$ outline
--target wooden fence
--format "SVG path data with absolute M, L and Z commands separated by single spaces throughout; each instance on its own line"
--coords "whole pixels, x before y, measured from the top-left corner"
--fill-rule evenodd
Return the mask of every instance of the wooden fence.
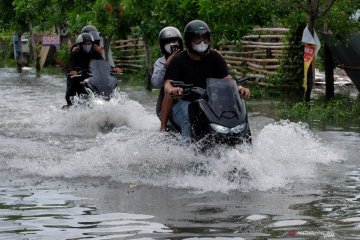
M 120 67 L 124 70 L 133 72 L 138 70 L 144 67 L 145 63 L 145 49 L 143 40 L 141 38 L 139 39 L 118 40 L 114 42 L 112 47 L 114 54 L 114 61 L 116 65 Z
M 289 29 L 283 28 L 256 28 L 251 35 L 246 35 L 236 44 L 229 43 L 221 46 L 219 50 L 225 59 L 234 78 L 242 77 L 246 72 L 246 75 L 257 78 L 264 79 L 269 75 L 275 74 L 280 65 L 280 59 L 286 48 L 285 37 Z
M 244 36 L 241 40 L 234 43 L 228 43 L 220 47 L 219 51 L 225 59 L 229 67 L 231 74 L 234 78 L 238 78 L 246 74 L 247 75 L 259 79 L 265 79 L 266 76 L 274 74 L 280 65 L 280 60 L 282 56 L 286 51 L 287 45 L 285 42 L 285 38 L 286 34 L 289 30 L 285 28 L 255 28 L 251 35 Z M 114 61 L 116 65 L 122 68 L 126 71 L 136 71 L 144 67 L 145 63 L 145 49 L 143 39 L 130 39 L 128 40 L 118 40 L 113 43 Z

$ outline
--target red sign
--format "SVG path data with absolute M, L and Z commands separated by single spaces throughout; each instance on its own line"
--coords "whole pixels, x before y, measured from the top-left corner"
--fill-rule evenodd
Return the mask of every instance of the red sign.
M 42 45 L 45 46 L 59 46 L 60 44 L 60 36 L 58 35 L 43 35 L 42 38 Z
M 306 44 L 305 43 L 304 54 L 304 62 L 311 62 L 315 55 L 316 45 Z

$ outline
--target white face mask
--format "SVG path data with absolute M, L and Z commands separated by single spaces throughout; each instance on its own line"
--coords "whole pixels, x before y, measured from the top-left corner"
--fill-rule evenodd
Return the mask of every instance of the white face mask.
M 85 53 L 89 53 L 91 51 L 92 45 L 82 45 L 82 51 Z
M 201 41 L 201 42 L 197 44 L 193 44 L 193 49 L 198 52 L 201 53 L 205 52 L 207 49 L 209 45 L 209 44 L 204 43 L 204 41 Z
M 165 51 L 169 54 L 173 53 L 172 52 L 171 49 L 171 46 L 178 46 L 178 44 L 176 43 L 167 43 L 169 44 L 165 44 L 164 47 Z

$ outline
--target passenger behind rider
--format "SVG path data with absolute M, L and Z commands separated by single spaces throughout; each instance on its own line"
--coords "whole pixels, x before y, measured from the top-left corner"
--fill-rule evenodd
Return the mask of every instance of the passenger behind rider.
M 85 93 L 83 87 L 80 82 L 82 79 L 75 76 L 84 71 L 89 71 L 90 60 L 103 60 L 103 56 L 99 52 L 94 50 L 94 40 L 92 36 L 88 33 L 82 33 L 76 38 L 76 43 L 79 47 L 79 51 L 71 52 L 70 58 L 67 69 L 67 85 L 66 94 L 65 99 L 66 97 L 67 106 L 72 106 L 72 100 L 71 98 L 77 94 Z
M 162 29 L 159 34 L 158 39 L 161 51 L 164 55 L 162 57 L 158 58 L 154 64 L 154 69 L 151 80 L 153 87 L 160 89 L 159 95 L 157 100 L 156 109 L 156 114 L 160 119 L 163 99 L 164 97 L 164 88 L 165 80 L 164 78 L 166 70 L 168 66 L 176 54 L 183 50 L 183 41 L 182 36 L 180 32 L 176 27 L 169 26 Z
M 88 33 L 92 35 L 94 39 L 94 50 L 102 54 L 103 58 L 106 59 L 105 54 L 102 37 L 100 37 L 100 34 L 96 27 L 92 25 L 87 25 L 82 28 L 81 33 Z M 114 61 L 113 61 L 111 49 L 109 47 L 108 57 L 108 61 L 111 67 L 113 72 L 117 74 L 121 74 L 123 71 L 122 69 L 116 66 L 115 65 Z M 78 45 L 74 45 L 71 49 L 71 52 L 78 52 L 80 49 Z
M 209 27 L 206 23 L 200 20 L 193 20 L 186 25 L 184 32 L 186 50 L 176 55 L 166 70 L 165 79 L 165 93 L 162 107 L 161 118 L 161 124 L 160 131 L 165 131 L 168 119 L 171 113 L 172 119 L 179 128 L 180 126 L 182 135 L 186 139 L 191 138 L 191 128 L 189 120 L 188 109 L 191 100 L 181 94 L 183 94 L 183 89 L 179 87 L 174 87 L 171 85 L 171 81 L 181 81 L 185 83 L 189 83 L 199 87 L 206 88 L 206 78 L 222 78 L 227 80 L 231 79 L 225 61 L 221 55 L 215 51 L 210 49 L 211 36 Z M 248 98 L 250 94 L 249 89 L 239 86 L 239 92 Z M 171 94 L 178 96 L 173 99 L 170 95 Z

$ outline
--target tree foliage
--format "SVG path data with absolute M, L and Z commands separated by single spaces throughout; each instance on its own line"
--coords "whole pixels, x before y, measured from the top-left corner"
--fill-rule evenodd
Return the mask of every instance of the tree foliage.
M 138 27 L 144 37 L 154 41 L 161 28 L 171 25 L 183 30 L 187 22 L 194 19 L 201 19 L 207 22 L 211 28 L 215 41 L 226 40 L 238 40 L 254 26 L 272 26 L 281 25 L 295 29 L 299 22 L 308 21 L 310 2 L 316 2 L 319 11 L 316 20 L 315 29 L 322 32 L 325 28 L 334 32 L 337 36 L 352 32 L 359 27 L 359 22 L 349 18 L 360 8 L 360 0 L 275 0 L 271 1 L 265 0 L 171 0 L 79 0 L 75 1 L 65 0 L 1 0 L 0 5 L 1 9 L 0 22 L 2 31 L 7 30 L 13 31 L 26 30 L 29 20 L 33 25 L 34 29 L 41 31 L 67 26 L 72 34 L 77 34 L 85 24 L 95 24 L 105 36 L 124 37 L 130 33 L 130 29 Z

